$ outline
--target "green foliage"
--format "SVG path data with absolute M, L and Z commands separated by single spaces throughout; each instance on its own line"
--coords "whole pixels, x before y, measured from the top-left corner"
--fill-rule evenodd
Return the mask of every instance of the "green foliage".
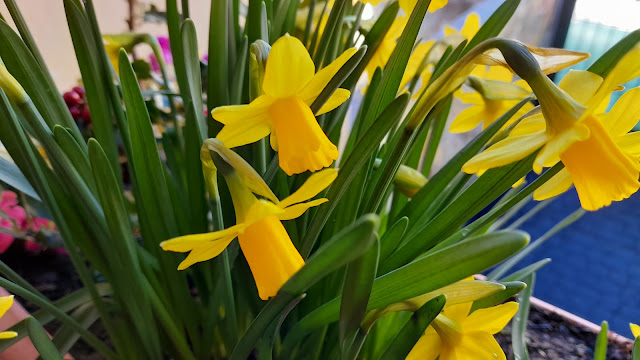
M 585 213 L 579 209 L 527 247 L 529 236 L 515 228 L 542 208 L 537 207 L 504 228 L 535 191 L 565 167 L 559 162 L 526 186 L 511 187 L 531 170 L 537 152 L 477 176 L 461 172 L 465 163 L 511 133 L 522 120 L 513 118 L 539 94 L 514 100 L 515 105 L 495 119 L 446 162 L 438 163 L 438 152 L 446 148 L 442 137 L 457 101 L 452 100 L 477 61 L 542 74 L 528 49 L 515 42 L 495 40 L 519 6 L 520 0 L 506 0 L 470 39 L 440 41 L 418 60 L 419 32 L 433 16 L 427 13 L 431 0 L 418 0 L 410 14 L 395 1 L 386 4 L 375 21 L 362 20 L 365 4 L 348 1 L 249 0 L 245 14 L 241 0 L 212 0 L 208 33 L 197 34 L 188 1 L 166 0 L 166 21 L 174 72 L 164 62 L 158 41 L 149 34 L 127 34 L 150 47 L 159 61 L 159 74 L 147 69 L 143 80 L 135 74 L 131 43 L 117 53 L 104 45 L 92 0 L 63 0 L 64 8 L 91 115 L 91 136 L 75 123 L 14 0 L 4 0 L 18 32 L 0 19 L 0 139 L 13 160 L 0 159 L 0 181 L 34 200 L 52 218 L 85 287 L 53 303 L 0 261 L 0 286 L 38 306 L 40 310 L 11 328 L 19 337 L 0 342 L 0 352 L 28 335 L 44 360 L 61 358 L 80 338 L 107 359 L 287 359 L 291 358 L 404 359 L 448 302 L 441 289 L 493 267 L 487 278 L 496 291 L 473 299 L 472 311 L 495 306 L 517 295 L 520 308 L 513 321 L 513 349 L 519 359 L 526 359 L 525 329 L 535 272 L 551 260 L 545 259 L 511 273 L 519 261 Z M 301 40 L 324 84 L 303 104 L 310 118 L 328 104 L 336 108 L 316 117 L 318 128 L 333 144 L 344 144 L 338 161 L 329 166 L 338 169 L 337 178 L 312 194 L 328 201 L 292 217 L 304 202 L 284 206 L 285 197 L 311 191 L 305 182 L 322 182 L 308 172 L 288 176 L 279 168 L 285 144 L 275 123 L 274 96 L 263 85 L 272 44 L 287 33 Z M 258 300 L 255 263 L 246 252 L 253 239 L 266 248 L 278 243 L 265 230 L 258 239 L 249 236 L 254 209 L 282 223 L 294 255 L 284 260 L 300 263 L 267 301 Z M 258 129 L 263 139 L 218 152 L 203 147 L 229 123 L 255 125 L 240 130 L 246 135 Z M 640 41 L 637 30 L 618 43 L 588 69 L 604 77 Z M 176 270 L 186 256 L 162 250 L 168 240 L 179 238 L 194 246 L 189 256 L 202 256 L 186 270 Z M 408 167 L 421 177 L 413 189 L 401 189 L 398 172 Z M 357 47 L 354 55 L 326 76 L 326 68 L 347 49 Z M 280 269 L 279 256 L 263 249 L 259 258 L 271 269 Z M 99 320 L 106 328 L 110 347 L 87 329 Z M 229 115 L 257 99 L 273 101 L 269 108 L 253 102 L 250 116 Z M 606 356 L 606 322 L 597 343 L 596 360 Z M 208 62 L 199 59 L 198 36 L 208 36 Z M 218 172 L 230 177 L 229 165 L 247 193 L 239 196 L 238 183 L 221 181 Z M 41 327 L 54 321 L 61 325 L 51 341 Z M 222 231 L 235 237 L 223 251 L 214 247 L 229 238 L 209 231 Z M 212 110 L 226 105 L 229 118 L 211 117 Z M 407 15 L 406 26 L 397 29 L 397 15 Z M 360 83 L 366 70 L 371 73 L 362 95 Z M 272 121 L 264 129 L 253 123 L 264 117 Z M 504 53 L 506 64 L 489 53 L 496 49 Z M 336 105 L 336 94 L 345 98 L 348 89 L 351 99 Z M 297 141 L 309 140 L 296 128 Z M 300 59 L 289 59 L 294 73 Z M 433 68 L 429 79 L 420 72 Z M 26 96 L 14 96 L 21 86 Z

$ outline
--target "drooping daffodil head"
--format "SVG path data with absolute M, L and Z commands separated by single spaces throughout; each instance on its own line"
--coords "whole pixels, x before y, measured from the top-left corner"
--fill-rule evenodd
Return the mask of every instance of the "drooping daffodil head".
M 164 251 L 185 252 L 190 253 L 177 269 L 182 270 L 198 262 L 205 261 L 218 256 L 234 239 L 238 238 L 240 246 L 252 272 L 260 298 L 265 300 L 276 295 L 281 286 L 304 265 L 304 261 L 293 244 L 281 221 L 299 217 L 309 208 L 327 202 L 324 198 L 309 201 L 333 182 L 337 175 L 337 170 L 331 168 L 315 173 L 296 191 L 279 202 L 266 185 L 255 177 L 256 173 L 242 158 L 232 151 L 224 147 L 220 141 L 210 138 L 204 143 L 201 157 L 206 157 L 205 153 L 209 153 L 210 158 L 203 162 L 203 167 L 211 171 L 210 167 L 214 165 L 216 169 L 224 178 L 230 191 L 236 215 L 236 224 L 226 229 L 208 233 L 182 236 L 160 243 Z M 267 199 L 257 199 L 256 194 L 267 197 Z
M 231 148 L 255 142 L 269 135 L 272 148 L 278 152 L 280 167 L 289 175 L 310 171 L 316 171 L 328 166 L 338 158 L 338 149 L 326 136 L 315 117 L 334 109 L 349 98 L 350 92 L 345 89 L 337 89 L 326 101 L 322 107 L 314 114 L 310 107 L 338 71 L 356 52 L 355 48 L 348 49 L 334 61 L 316 73 L 314 64 L 308 52 L 300 40 L 287 34 L 279 39 L 273 44 L 268 57 L 262 86 L 263 94 L 247 105 L 222 106 L 212 110 L 212 117 L 225 125 L 217 136 L 227 147 Z

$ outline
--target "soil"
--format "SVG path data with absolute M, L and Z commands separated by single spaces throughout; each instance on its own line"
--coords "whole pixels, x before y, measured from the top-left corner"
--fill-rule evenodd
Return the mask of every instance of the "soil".
M 560 315 L 532 306 L 528 321 L 526 334 L 528 351 L 531 360 L 553 359 L 564 360 L 574 360 L 593 359 L 593 353 L 597 335 L 590 330 L 570 322 Z M 632 342 L 625 344 L 609 341 L 607 352 L 607 359 L 616 360 L 624 360 L 631 359 Z M 502 332 L 495 336 L 507 355 L 507 359 L 515 359 L 511 350 L 511 328 L 509 324 Z
M 565 318 L 553 313 L 532 306 L 527 327 L 527 335 L 529 355 L 532 360 L 551 359 L 556 360 L 572 360 L 593 359 L 593 348 L 597 335 L 590 330 L 569 322 Z M 20 246 L 13 246 L 0 256 L 0 260 L 4 262 L 50 299 L 55 300 L 82 287 L 81 283 L 68 257 L 50 250 L 37 254 L 25 253 Z M 616 360 L 622 360 L 631 359 L 631 344 L 621 344 L 610 341 L 607 353 L 607 359 Z M 102 358 L 93 352 L 81 339 L 72 349 L 71 353 L 77 360 L 94 360 Z M 511 335 L 510 325 L 501 332 L 495 336 L 507 354 L 507 359 L 513 359 L 513 355 L 510 349 Z M 103 339 L 108 336 L 99 322 L 89 329 Z M 38 310 L 36 306 L 23 299 L 19 299 L 28 311 Z M 60 324 L 53 322 L 44 327 L 53 335 Z

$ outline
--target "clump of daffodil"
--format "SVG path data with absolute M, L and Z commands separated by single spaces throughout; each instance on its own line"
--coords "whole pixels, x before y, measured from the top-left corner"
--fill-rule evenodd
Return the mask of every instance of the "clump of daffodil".
M 455 94 L 463 103 L 471 105 L 459 114 L 452 122 L 449 130 L 454 133 L 461 133 L 469 131 L 482 123 L 482 130 L 486 128 L 520 101 L 531 95 L 531 90 L 525 81 L 521 80 L 512 83 L 513 75 L 507 68 L 497 66 L 493 67 L 477 66 L 468 77 L 466 82 L 474 91 L 457 90 Z M 522 106 L 519 110 L 506 125 L 525 114 L 534 107 L 529 103 Z
M 327 199 L 308 201 L 330 185 L 337 176 L 337 170 L 330 168 L 314 174 L 295 192 L 280 202 L 260 177 L 241 157 L 224 147 L 218 140 L 208 139 L 203 146 L 201 154 L 206 178 L 208 172 L 217 170 L 223 175 L 231 194 L 236 216 L 236 225 L 226 229 L 209 233 L 182 236 L 160 243 L 164 251 L 189 252 L 187 257 L 177 268 L 182 271 L 197 262 L 206 261 L 219 255 L 234 239 L 238 238 L 241 249 L 250 267 L 261 299 L 265 300 L 276 295 L 281 286 L 304 265 L 304 261 L 292 242 L 281 221 L 300 217 L 308 208 L 325 203 Z M 264 196 L 268 199 L 258 199 L 255 194 Z
M 470 314 L 472 302 L 462 304 L 445 306 L 443 312 L 437 316 L 413 348 L 406 358 L 410 360 L 433 360 L 437 359 L 444 360 L 469 359 L 506 359 L 504 352 L 493 336 L 495 334 L 502 330 L 518 310 L 518 304 L 514 302 L 509 302 L 489 308 L 477 310 Z
M 308 170 L 316 171 L 328 166 L 339 157 L 338 149 L 327 137 L 319 126 L 315 116 L 331 111 L 348 99 L 351 93 L 345 89 L 337 89 L 315 115 L 309 107 L 315 100 L 340 68 L 357 52 L 355 48 L 348 49 L 332 63 L 316 73 L 314 64 L 305 47 L 298 39 L 287 34 L 274 43 L 268 57 L 262 86 L 263 94 L 247 105 L 224 106 L 213 109 L 212 117 L 225 125 L 217 136 L 227 147 L 231 148 L 255 142 L 269 135 L 272 148 L 278 152 L 280 167 L 289 175 L 301 173 Z
M 0 297 L 0 318 L 10 309 L 13 304 L 14 297 L 15 296 L 12 295 L 8 296 Z M 16 332 L 12 331 L 2 331 L 4 332 L 0 332 L 0 339 L 9 339 L 14 338 L 18 335 Z
M 588 72 L 574 73 L 559 87 L 554 84 L 545 76 L 534 75 L 528 80 L 540 103 L 543 121 L 539 116 L 526 119 L 516 127 L 508 137 L 492 146 L 482 153 L 473 158 L 463 166 L 463 172 L 472 173 L 504 165 L 521 159 L 540 149 L 534 162 L 533 169 L 539 174 L 544 167 L 550 167 L 561 161 L 564 165 L 577 190 L 582 206 L 585 210 L 595 210 L 628 197 L 640 188 L 639 176 L 640 172 L 640 165 L 637 159 L 626 154 L 614 140 L 603 123 L 603 118 L 599 114 L 608 101 L 609 94 L 622 84 L 640 75 L 640 47 L 636 46 L 620 60 L 604 79 Z M 622 115 L 625 111 L 616 111 L 606 120 L 620 127 L 610 133 L 621 136 L 628 128 Z
M 634 338 L 637 338 L 639 335 L 640 337 L 640 326 L 636 324 L 631 323 L 630 326 L 631 331 Z

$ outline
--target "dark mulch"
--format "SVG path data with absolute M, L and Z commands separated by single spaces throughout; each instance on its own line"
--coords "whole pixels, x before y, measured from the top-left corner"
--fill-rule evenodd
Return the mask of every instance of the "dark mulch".
M 527 337 L 529 353 L 532 360 L 548 359 L 571 360 L 593 359 L 593 348 L 597 335 L 588 330 L 570 323 L 565 319 L 557 314 L 532 307 L 528 323 Z M 17 272 L 52 301 L 83 287 L 68 257 L 49 250 L 36 255 L 26 253 L 18 246 L 12 246 L 8 251 L 0 255 L 0 259 Z M 609 342 L 607 359 L 617 360 L 630 359 L 631 346 Z M 87 345 L 80 341 L 74 346 L 71 352 L 77 360 L 92 360 L 101 359 Z M 511 339 L 511 329 L 508 325 L 496 338 L 507 353 L 508 359 L 513 359 L 510 343 Z M 101 324 L 97 322 L 90 330 L 104 340 L 107 336 Z M 36 311 L 38 307 L 23 299 L 19 299 L 24 306 L 30 311 Z M 44 327 L 51 333 L 55 333 L 60 324 L 52 323 Z
M 593 353 L 597 335 L 589 330 L 574 324 L 558 314 L 532 306 L 527 326 L 527 346 L 531 360 L 549 359 L 568 360 L 574 360 L 593 359 Z M 631 344 L 614 343 L 610 340 L 607 352 L 607 359 L 616 360 L 622 360 L 631 359 Z M 511 350 L 511 328 L 509 324 L 501 333 L 495 336 L 505 351 L 508 359 L 515 359 Z

